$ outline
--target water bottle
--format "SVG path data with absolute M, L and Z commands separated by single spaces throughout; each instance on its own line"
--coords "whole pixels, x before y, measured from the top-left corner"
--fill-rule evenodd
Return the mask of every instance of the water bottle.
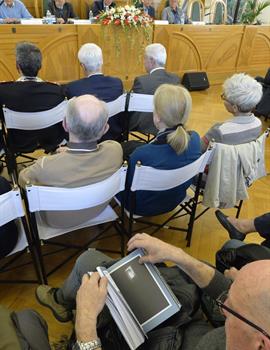
M 180 22 L 181 24 L 185 24 L 185 14 L 183 11 L 182 14 L 180 16 Z
M 90 24 L 93 23 L 93 18 L 94 18 L 92 10 L 90 8 L 89 13 L 89 22 Z

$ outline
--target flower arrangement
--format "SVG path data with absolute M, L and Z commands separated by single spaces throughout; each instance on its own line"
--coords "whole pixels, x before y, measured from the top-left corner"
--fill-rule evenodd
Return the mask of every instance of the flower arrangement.
M 102 12 L 97 18 L 98 22 L 104 25 L 109 25 L 111 24 L 115 26 L 121 26 L 125 29 L 126 28 L 130 28 L 134 27 L 136 28 L 141 27 L 145 27 L 143 28 L 149 27 L 153 20 L 150 16 L 146 14 L 142 11 L 134 6 L 125 5 L 124 7 L 111 8 L 106 11 Z

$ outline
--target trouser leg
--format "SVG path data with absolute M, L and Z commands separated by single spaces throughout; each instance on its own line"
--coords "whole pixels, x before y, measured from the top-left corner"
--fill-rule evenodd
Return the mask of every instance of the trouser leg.
M 254 221 L 254 225 L 256 229 L 256 230 L 261 236 L 267 240 L 269 240 L 270 238 L 270 213 L 267 213 L 265 214 L 255 218 Z
M 84 274 L 88 272 L 95 271 L 97 266 L 101 265 L 112 260 L 113 259 L 102 253 L 94 249 L 89 249 L 89 250 L 80 255 L 77 260 L 70 274 L 64 283 L 63 286 L 56 291 L 56 296 L 58 303 L 59 303 L 65 306 L 69 309 L 73 309 L 75 306 L 76 295 L 81 283 L 82 278 Z
M 18 332 L 18 336 L 22 349 L 41 350 L 50 350 L 51 348 L 49 343 L 48 332 L 48 327 L 46 321 L 38 313 L 33 310 L 22 310 L 24 311 L 15 312 L 13 319 L 16 325 Z
M 232 239 L 226 242 L 225 243 L 222 247 L 221 249 L 223 250 L 226 249 L 230 249 L 237 248 L 241 246 L 246 245 L 246 243 L 242 241 L 236 239 Z

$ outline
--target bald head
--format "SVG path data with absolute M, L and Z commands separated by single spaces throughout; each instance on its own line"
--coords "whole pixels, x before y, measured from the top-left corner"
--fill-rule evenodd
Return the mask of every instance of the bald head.
M 102 101 L 91 95 L 81 95 L 83 96 L 71 98 L 68 103 L 66 119 L 66 126 L 71 137 L 75 137 L 78 142 L 85 142 L 94 141 L 100 139 L 105 132 L 108 119 L 108 111 L 105 103 Z
M 238 273 L 235 281 L 232 285 L 230 291 L 230 299 L 235 309 L 245 317 L 262 328 L 270 334 L 270 260 L 261 260 L 245 265 Z

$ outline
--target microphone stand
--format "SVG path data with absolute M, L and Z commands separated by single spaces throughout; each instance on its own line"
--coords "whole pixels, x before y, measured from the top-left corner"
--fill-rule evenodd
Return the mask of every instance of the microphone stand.
M 239 11 L 241 0 L 237 0 L 236 5 L 235 11 L 234 13 L 233 24 L 236 24 L 237 23 L 237 19 Z

